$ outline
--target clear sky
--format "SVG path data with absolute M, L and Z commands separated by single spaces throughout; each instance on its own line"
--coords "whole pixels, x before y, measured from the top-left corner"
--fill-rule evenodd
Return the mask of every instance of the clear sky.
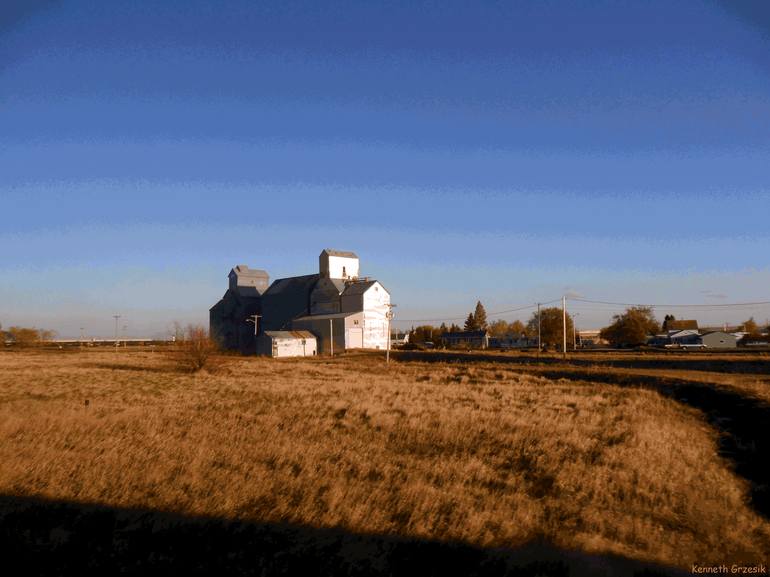
M 0 6 L 0 322 L 53 328 L 63 335 L 110 335 L 118 312 L 129 335 L 162 334 L 172 322 L 206 322 L 208 308 L 224 293 L 229 267 L 241 263 L 268 270 L 272 278 L 317 272 L 317 255 L 325 246 L 359 253 L 364 274 L 377 277 L 391 292 L 400 320 L 465 316 L 479 299 L 493 312 L 571 294 L 606 301 L 715 304 L 770 300 L 770 3 L 763 1 L 411 2 L 106 2 L 5 0 Z M 659 311 L 715 322 L 770 317 L 768 306 Z M 575 305 L 581 328 L 606 325 L 613 307 Z M 504 318 L 527 318 L 528 310 Z

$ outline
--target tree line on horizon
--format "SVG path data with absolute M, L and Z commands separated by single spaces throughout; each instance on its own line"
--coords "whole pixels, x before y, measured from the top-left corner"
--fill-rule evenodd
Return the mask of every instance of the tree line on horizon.
M 7 330 L 3 330 L 1 322 L 0 324 L 0 345 L 8 342 L 20 347 L 27 347 L 45 344 L 55 339 L 57 335 L 56 331 L 45 329 L 39 329 L 32 327 L 11 326 Z
M 410 332 L 410 343 L 438 342 L 444 333 L 453 332 L 486 330 L 492 338 L 517 338 L 537 339 L 539 320 L 540 340 L 543 346 L 561 346 L 563 338 L 563 310 L 559 307 L 542 308 L 539 313 L 535 310 L 525 324 L 520 319 L 510 322 L 500 319 L 488 323 L 486 310 L 481 302 L 477 301 L 474 311 L 470 312 L 462 328 L 453 323 L 449 327 L 444 323 L 437 327 L 432 325 L 422 325 L 412 328 Z M 600 330 L 600 337 L 615 347 L 631 347 L 646 344 L 648 337 L 661 333 L 666 322 L 676 320 L 675 315 L 666 314 L 663 325 L 658 322 L 651 307 L 629 307 L 623 313 L 614 315 L 611 323 Z M 760 338 L 761 332 L 759 324 L 751 317 L 741 324 L 742 329 L 753 339 Z M 570 340 L 574 329 L 573 317 L 567 311 L 566 318 L 568 339 Z M 765 328 L 770 333 L 770 324 Z
M 469 313 L 462 328 L 453 323 L 449 326 L 444 323 L 437 327 L 432 325 L 422 325 L 412 328 L 410 332 L 410 342 L 419 343 L 440 341 L 442 333 L 466 331 L 487 331 L 492 338 L 523 338 L 536 339 L 538 334 L 538 314 L 536 310 L 526 323 L 518 319 L 511 322 L 501 319 L 489 322 L 485 308 L 481 302 L 477 301 L 475 309 Z M 562 343 L 562 330 L 563 316 L 562 309 L 557 307 L 541 308 L 539 317 L 541 344 L 549 346 L 556 346 Z M 567 313 L 567 331 L 570 336 L 573 330 L 573 318 Z

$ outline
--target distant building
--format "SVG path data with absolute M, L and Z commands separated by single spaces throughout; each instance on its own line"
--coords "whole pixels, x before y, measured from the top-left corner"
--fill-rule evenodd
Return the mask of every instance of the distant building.
M 494 349 L 515 349 L 533 347 L 531 346 L 537 347 L 537 339 L 531 339 L 523 335 L 504 335 L 506 336 L 494 337 L 490 337 L 488 343 L 488 347 Z
M 264 283 L 254 284 L 255 292 L 250 293 L 248 306 L 234 307 L 236 297 L 229 292 L 211 310 L 211 332 L 219 337 L 224 346 L 248 352 L 255 352 L 254 328 L 243 320 L 250 314 L 260 314 L 259 332 L 303 330 L 312 332 L 316 336 L 319 353 L 329 353 L 333 349 L 338 352 L 354 348 L 383 349 L 387 347 L 388 325 L 387 314 L 390 308 L 390 295 L 381 283 L 373 279 L 359 277 L 359 258 L 354 252 L 324 249 L 319 256 L 319 273 L 278 279 L 267 287 L 267 273 L 260 271 L 264 276 Z M 251 328 L 251 340 L 242 329 L 244 325 Z M 252 282 L 247 274 L 242 283 Z M 239 334 L 239 339 L 225 337 Z M 249 269 L 241 265 L 242 270 Z
M 391 345 L 394 346 L 403 345 L 409 343 L 410 333 L 407 331 L 391 331 Z
M 672 331 L 693 330 L 698 331 L 699 328 L 697 320 L 683 320 L 669 319 L 664 321 L 662 328 L 664 332 L 671 333 Z
M 257 337 L 257 345 L 256 350 L 257 354 L 278 358 L 287 357 L 298 357 L 315 356 L 317 353 L 317 341 L 315 336 L 311 333 L 307 331 L 266 331 Z
M 245 265 L 236 265 L 228 275 L 228 289 L 222 298 L 209 311 L 210 334 L 224 349 L 239 350 L 244 353 L 249 353 L 255 351 L 255 325 L 246 320 L 261 313 L 261 295 L 268 289 L 269 276 L 264 270 L 252 269 Z
M 687 330 L 671 331 L 668 335 L 668 337 L 670 344 L 678 346 L 689 346 L 702 344 L 700 335 L 697 329 L 685 329 Z
M 448 332 L 442 334 L 441 339 L 445 346 L 449 348 L 470 348 L 485 349 L 489 348 L 490 337 L 488 331 L 482 330 L 477 331 L 470 331 Z
M 710 349 L 727 349 L 736 348 L 738 339 L 735 335 L 721 331 L 714 331 L 703 334 L 701 337 L 701 341 L 703 345 Z
M 609 346 L 609 341 L 601 337 L 601 329 L 590 329 L 588 330 L 580 330 L 577 334 L 578 345 L 584 348 L 590 348 L 604 346 Z

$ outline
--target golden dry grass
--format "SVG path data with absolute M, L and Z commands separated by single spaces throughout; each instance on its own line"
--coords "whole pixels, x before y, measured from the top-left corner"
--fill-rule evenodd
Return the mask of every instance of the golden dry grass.
M 246 519 L 291 522 L 313 526 L 463 541 L 484 546 L 516 547 L 537 538 L 564 548 L 619 555 L 686 568 L 691 563 L 762 562 L 770 548 L 770 524 L 746 505 L 747 486 L 718 455 L 715 433 L 697 413 L 651 391 L 523 375 L 494 364 L 393 363 L 387 368 L 381 359 L 361 357 L 281 361 L 233 358 L 216 374 L 177 373 L 162 355 L 139 352 L 0 353 L 0 493 Z

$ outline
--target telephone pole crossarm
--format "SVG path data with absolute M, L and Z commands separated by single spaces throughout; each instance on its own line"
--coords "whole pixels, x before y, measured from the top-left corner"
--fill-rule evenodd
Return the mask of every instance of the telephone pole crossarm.
M 387 320 L 387 337 L 386 360 L 389 365 L 391 342 L 391 325 L 394 315 L 393 308 L 397 306 L 397 305 L 391 303 L 387 304 L 388 310 L 385 315 Z

